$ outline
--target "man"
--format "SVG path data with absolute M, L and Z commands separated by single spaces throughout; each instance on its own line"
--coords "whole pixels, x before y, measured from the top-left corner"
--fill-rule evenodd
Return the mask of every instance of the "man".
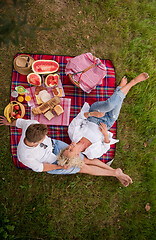
M 132 184 L 132 179 L 127 175 L 123 173 L 121 169 L 114 169 L 97 159 L 90 160 L 80 153 L 80 157 L 83 159 L 84 163 L 81 168 L 77 167 L 64 166 L 64 167 L 57 165 L 57 156 L 61 149 L 65 148 L 69 145 L 61 141 L 53 139 L 47 136 L 48 129 L 46 125 L 38 123 L 37 121 L 31 120 L 17 119 L 10 124 L 4 116 L 0 116 L 0 125 L 15 126 L 22 129 L 22 134 L 17 149 L 17 156 L 20 162 L 21 162 L 28 167 L 37 172 L 47 172 L 51 174 L 69 174 L 84 173 L 92 175 L 101 176 L 115 176 L 126 188 L 131 182 Z

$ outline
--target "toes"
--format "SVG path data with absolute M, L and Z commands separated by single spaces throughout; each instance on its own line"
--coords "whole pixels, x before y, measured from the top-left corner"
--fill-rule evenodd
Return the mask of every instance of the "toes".
M 150 77 L 149 76 L 147 73 L 144 73 L 144 75 L 146 79 Z

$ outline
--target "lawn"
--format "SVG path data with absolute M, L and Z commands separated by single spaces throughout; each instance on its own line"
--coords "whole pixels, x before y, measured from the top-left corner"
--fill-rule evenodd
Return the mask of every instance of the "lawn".
M 31 171 L 19 170 L 13 164 L 10 152 L 10 138 L 9 127 L 0 127 L 0 176 L 1 190 L 0 199 L 1 203 L 0 208 L 0 233 L 1 239 L 15 239 L 30 240 L 34 239 L 55 240 L 108 240 L 152 240 L 156 239 L 155 224 L 155 159 L 155 122 L 156 116 L 155 105 L 156 81 L 155 60 L 155 15 L 156 9 L 154 0 L 106 0 L 102 1 L 96 0 L 32 0 L 21 6 L 20 1 L 7 0 L 7 6 L 1 7 L 0 11 L 1 15 L 0 33 L 2 33 L 2 25 L 7 24 L 7 33 L 0 35 L 0 40 L 4 39 L 5 43 L 0 46 L 0 71 L 1 75 L 0 82 L 0 115 L 3 115 L 4 107 L 10 102 L 10 91 L 12 71 L 12 61 L 15 54 L 19 52 L 24 53 L 33 53 L 76 56 L 88 51 L 102 59 L 109 59 L 113 62 L 116 72 L 116 85 L 125 74 L 129 81 L 142 72 L 148 72 L 150 79 L 134 87 L 125 99 L 118 121 L 117 138 L 121 140 L 116 146 L 115 160 L 112 165 L 113 168 L 121 167 L 133 180 L 133 184 L 125 189 L 115 178 L 107 177 L 98 177 L 85 175 L 59 176 L 54 176 L 43 173 L 36 173 Z M 27 20 L 18 25 L 20 19 L 24 19 L 26 12 Z M 145 208 L 148 204 L 151 208 Z M 16 2 L 16 6 L 12 2 Z

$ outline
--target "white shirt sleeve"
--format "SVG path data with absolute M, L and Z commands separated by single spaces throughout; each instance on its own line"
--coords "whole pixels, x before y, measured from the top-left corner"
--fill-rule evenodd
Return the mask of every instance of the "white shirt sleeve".
M 27 156 L 27 159 L 23 159 L 22 157 L 22 163 L 28 167 L 29 168 L 36 172 L 42 172 L 43 170 L 43 163 L 40 162 L 33 158 L 30 157 L 32 156 Z
M 84 115 L 85 112 L 88 112 L 90 107 L 88 103 L 85 102 L 80 112 L 71 122 L 68 128 L 68 133 L 71 140 L 73 140 L 73 138 L 74 132 L 78 132 L 81 126 L 82 122 L 86 119 L 87 119 Z
M 100 157 L 110 149 L 110 143 L 106 143 L 99 141 L 95 143 L 94 143 L 87 148 L 83 153 L 87 156 L 87 158 L 91 159 L 98 158 Z
M 38 121 L 34 120 L 27 120 L 19 118 L 16 120 L 16 127 L 23 129 L 29 125 L 39 123 Z

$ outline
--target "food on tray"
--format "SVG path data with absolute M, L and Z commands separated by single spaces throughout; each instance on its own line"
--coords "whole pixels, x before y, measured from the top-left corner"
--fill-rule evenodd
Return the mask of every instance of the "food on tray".
M 52 89 L 52 92 L 54 96 L 62 97 L 62 91 L 63 93 L 62 88 L 61 88 L 56 87 Z
M 38 108 L 32 108 L 32 112 L 34 115 L 35 116 L 39 115 L 37 114 L 42 114 L 41 110 Z
M 52 98 L 48 101 L 35 108 L 32 108 L 32 111 L 35 116 L 39 114 L 45 113 L 51 109 L 53 109 L 56 105 L 60 103 L 60 99 L 59 97 L 55 97 L 53 98 Z
M 53 113 L 50 111 L 47 112 L 43 115 L 49 120 L 50 120 L 55 117 Z
M 45 90 L 43 90 L 39 92 L 38 97 L 44 102 L 46 102 L 50 100 L 51 99 L 51 95 Z
M 57 116 L 61 115 L 64 111 L 61 105 L 56 105 L 53 109 Z
M 36 86 L 35 89 L 35 95 L 38 95 L 40 91 L 45 90 L 47 90 L 47 88 L 42 86 Z
M 48 103 L 51 109 L 55 108 L 53 107 L 59 104 L 61 100 L 60 99 L 60 98 L 56 96 L 52 98 Z
M 5 108 L 4 111 L 4 115 L 7 119 L 9 123 L 10 123 L 18 118 L 23 118 L 25 114 L 25 109 L 23 105 L 19 102 L 15 101 L 10 102 Z
M 39 106 L 39 111 L 40 109 L 41 113 L 46 113 L 50 108 L 48 104 L 48 102 L 47 102 L 43 103 L 43 104 Z
M 34 62 L 33 61 L 32 68 L 33 72 L 40 74 L 44 74 L 53 73 L 57 71 L 58 71 L 59 67 L 59 65 L 56 61 L 52 60 L 38 60 Z
M 30 73 L 27 77 L 27 79 L 28 83 L 36 86 L 40 86 L 41 84 L 41 76 L 38 74 L 34 73 Z
M 44 102 L 40 99 L 41 98 L 37 96 L 39 95 L 35 95 L 37 104 L 39 105 L 43 103 Z
M 45 83 L 47 87 L 53 87 L 58 85 L 59 77 L 59 75 L 57 74 L 51 74 L 47 76 L 45 80 Z

